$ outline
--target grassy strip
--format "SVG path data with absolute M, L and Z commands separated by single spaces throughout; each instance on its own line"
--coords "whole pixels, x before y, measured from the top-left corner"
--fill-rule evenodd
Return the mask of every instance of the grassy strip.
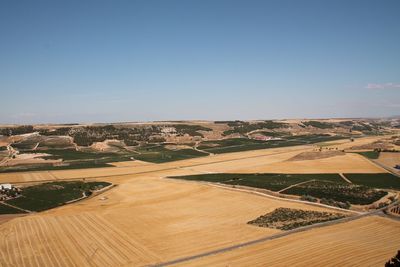
M 24 211 L 17 209 L 14 208 L 6 205 L 4 205 L 0 203 L 0 214 L 16 214 L 25 213 Z
M 75 182 L 53 182 L 30 186 L 23 189 L 20 197 L 6 201 L 6 203 L 28 210 L 35 211 L 42 211 L 63 205 L 67 202 L 76 199 L 81 198 L 83 194 L 90 195 L 91 191 L 99 189 L 109 185 L 111 183 L 103 182 L 84 182 L 79 181 Z
M 396 176 L 389 173 L 377 173 L 359 174 L 355 174 L 351 173 L 353 174 L 345 174 L 346 177 L 351 181 L 356 184 L 358 184 L 376 188 L 387 189 L 391 189 L 400 190 L 400 178 Z
M 271 212 L 266 214 L 259 217 L 254 220 L 248 222 L 248 224 L 255 225 L 261 227 L 265 227 L 283 230 L 289 230 L 305 226 L 329 221 L 339 219 L 346 217 L 346 215 L 337 213 L 324 212 L 314 211 L 308 211 L 296 209 L 284 208 L 278 208 Z

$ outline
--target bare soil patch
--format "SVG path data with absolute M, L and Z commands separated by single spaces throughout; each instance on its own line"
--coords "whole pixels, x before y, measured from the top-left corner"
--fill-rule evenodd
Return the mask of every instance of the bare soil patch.
M 287 160 L 289 161 L 293 161 L 312 160 L 319 159 L 330 158 L 336 156 L 341 156 L 345 155 L 345 153 L 341 151 L 314 151 L 310 152 L 303 152 Z

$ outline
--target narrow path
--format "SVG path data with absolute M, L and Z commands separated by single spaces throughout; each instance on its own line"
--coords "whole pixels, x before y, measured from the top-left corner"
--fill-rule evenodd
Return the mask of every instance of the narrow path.
M 23 209 L 13 205 L 7 203 L 3 201 L 0 201 L 0 203 L 6 206 L 10 206 L 9 207 L 23 211 L 27 213 L 32 213 L 32 211 Z
M 39 142 L 35 145 L 36 146 L 32 148 L 32 150 L 36 150 L 37 148 L 40 144 L 40 142 Z
M 312 180 L 309 180 L 295 184 L 289 186 L 285 188 L 278 191 L 276 192 L 279 193 L 280 193 L 293 187 L 304 184 L 314 181 L 316 180 L 314 179 L 310 179 Z
M 343 173 L 339 173 L 339 174 L 343 179 L 344 180 L 348 183 L 352 184 L 352 182 L 346 177 L 345 176 Z
M 209 155 L 215 155 L 212 153 L 204 150 L 198 149 L 198 146 L 200 143 L 198 140 L 193 147 L 193 149 L 199 152 L 208 154 Z

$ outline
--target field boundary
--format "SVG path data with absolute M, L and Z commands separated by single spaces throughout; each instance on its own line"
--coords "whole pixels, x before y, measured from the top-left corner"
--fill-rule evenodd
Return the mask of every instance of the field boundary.
M 348 183 L 352 184 L 352 180 L 351 182 L 343 173 L 339 173 L 339 174 L 343 179 L 344 180 Z

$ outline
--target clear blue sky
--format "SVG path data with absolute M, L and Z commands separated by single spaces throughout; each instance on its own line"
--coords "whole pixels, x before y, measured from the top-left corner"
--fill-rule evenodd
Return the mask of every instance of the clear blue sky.
M 359 117 L 400 115 L 400 0 L 372 1 L 285 1 L 183 0 L 99 1 L 34 1 L 2 0 L 0 4 L 0 88 L 1 94 L 0 123 L 93 122 L 198 119 L 254 119 L 319 117 Z

